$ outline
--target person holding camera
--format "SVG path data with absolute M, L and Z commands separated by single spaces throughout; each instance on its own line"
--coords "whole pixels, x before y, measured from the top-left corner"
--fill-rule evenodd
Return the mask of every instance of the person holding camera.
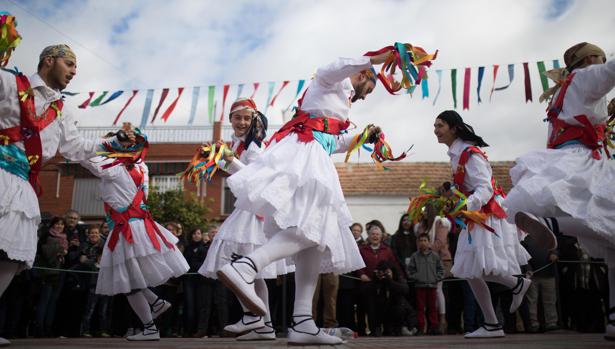
M 418 237 L 418 251 L 413 254 L 408 265 L 407 274 L 410 280 L 413 281 L 416 289 L 416 302 L 418 315 L 419 333 L 425 330 L 425 308 L 427 308 L 427 314 L 429 322 L 429 334 L 436 335 L 441 334 L 439 326 L 436 302 L 437 298 L 437 285 L 444 277 L 444 270 L 439 256 L 431 250 L 429 235 L 426 233 L 421 233 Z

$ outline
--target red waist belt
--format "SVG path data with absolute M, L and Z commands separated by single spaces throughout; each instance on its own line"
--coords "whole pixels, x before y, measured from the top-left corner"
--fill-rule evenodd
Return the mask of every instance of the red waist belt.
M 314 118 L 310 117 L 310 114 L 300 110 L 298 110 L 292 120 L 291 120 L 284 125 L 273 135 L 269 142 L 275 141 L 278 142 L 291 133 L 297 134 L 299 141 L 306 143 L 310 142 L 314 140 L 313 131 L 317 131 L 334 135 L 338 135 L 350 126 L 350 122 L 348 119 L 344 122 L 336 118 L 322 117 Z

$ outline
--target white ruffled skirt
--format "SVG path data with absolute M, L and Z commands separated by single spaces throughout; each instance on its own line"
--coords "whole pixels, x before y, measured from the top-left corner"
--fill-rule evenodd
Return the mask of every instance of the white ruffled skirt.
M 0 250 L 4 251 L 11 260 L 20 261 L 24 262 L 24 266 L 28 268 L 32 267 L 36 255 L 37 241 L 37 231 L 41 218 L 37 196 L 29 182 L 0 168 L 0 212 Z
M 485 223 L 494 229 L 497 235 L 475 224 L 470 232 L 464 228 L 458 239 L 457 248 L 451 273 L 456 277 L 467 279 L 481 278 L 485 275 L 513 275 L 521 273 L 520 266 L 526 264 L 531 257 L 520 243 L 520 235 L 516 226 L 494 216 L 490 216 Z M 498 196 L 496 200 L 501 204 L 502 199 Z
M 266 242 L 267 238 L 263 232 L 263 222 L 253 213 L 239 209 L 235 209 L 227 219 L 223 222 L 213 240 L 208 250 L 206 259 L 200 268 L 198 272 L 207 277 L 217 279 L 216 272 L 223 266 L 232 261 L 232 255 L 236 254 L 244 256 L 249 254 Z M 283 275 L 294 271 L 294 265 L 287 259 L 282 259 L 271 264 L 260 270 L 256 277 L 267 279 L 275 279 L 279 275 Z
M 581 220 L 583 224 L 595 232 L 595 236 L 579 237 L 579 241 L 592 257 L 609 258 L 607 251 L 611 251 L 610 264 L 615 266 L 615 228 L 615 161 L 607 159 L 604 153 L 601 160 L 592 158 L 591 150 L 581 145 L 571 145 L 560 149 L 547 149 L 530 152 L 517 159 L 516 164 L 510 171 L 513 187 L 504 202 L 511 221 L 518 211 L 526 211 L 541 217 L 556 217 L 569 216 Z
M 173 249 L 168 248 L 156 234 L 156 237 L 160 244 L 160 251 L 155 249 L 147 233 L 142 218 L 129 223 L 132 230 L 133 244 L 128 243 L 121 233 L 113 252 L 109 249 L 108 244 L 110 239 L 108 239 L 101 258 L 96 290 L 96 294 L 111 295 L 126 293 L 132 291 L 160 285 L 166 282 L 169 278 L 181 276 L 188 271 L 189 267 L 183 255 L 175 245 L 178 240 L 174 235 L 156 222 L 157 226 L 167 241 L 173 244 Z
M 320 273 L 332 272 L 340 274 L 362 268 L 364 264 L 349 227 L 353 222 L 344 198 L 336 169 L 333 162 L 327 153 L 317 141 L 307 143 L 299 142 L 295 134 L 290 134 L 278 143 L 272 145 L 257 159 L 228 179 L 229 186 L 237 199 L 235 207 L 270 219 L 273 223 L 266 226 L 275 226 L 280 229 L 265 229 L 265 236 L 269 237 L 281 229 L 297 227 L 299 234 L 316 243 L 324 253 L 320 266 Z

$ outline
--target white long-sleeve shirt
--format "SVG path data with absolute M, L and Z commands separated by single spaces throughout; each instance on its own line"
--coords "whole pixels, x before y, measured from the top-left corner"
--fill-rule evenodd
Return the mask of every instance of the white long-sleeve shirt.
M 62 115 L 40 132 L 42 147 L 43 162 L 48 161 L 59 151 L 62 156 L 73 161 L 85 160 L 95 155 L 102 140 L 89 140 L 82 137 L 78 131 L 75 121 L 69 112 L 62 110 Z M 20 125 L 21 112 L 19 104 L 17 84 L 15 75 L 9 72 L 0 70 L 0 130 Z M 34 74 L 29 79 L 34 95 L 36 114 L 41 115 L 46 108 L 53 102 L 58 100 L 62 97 L 60 92 L 47 86 L 38 74 Z M 14 143 L 21 149 L 25 149 L 22 141 Z
M 116 210 L 122 210 L 129 206 L 132 202 L 136 194 L 138 189 L 125 166 L 121 165 L 116 165 L 103 170 L 102 166 L 115 160 L 99 156 L 86 160 L 80 161 L 80 164 L 91 172 L 95 176 L 101 179 L 100 186 L 100 192 L 102 200 Z M 147 198 L 149 181 L 148 168 L 144 162 L 142 162 L 134 165 L 143 175 L 143 189 L 145 193 L 145 198 Z
M 238 159 L 236 156 L 231 163 L 225 169 L 229 174 L 233 174 L 240 170 L 252 162 L 263 152 L 265 145 L 262 143 L 260 148 L 255 142 L 251 142 L 248 148 L 243 150 Z M 232 150 L 236 153 L 240 145 L 245 139 L 245 137 L 238 137 L 234 135 L 232 137 Z M 224 167 L 224 163 L 220 164 Z
M 492 174 L 492 170 L 490 165 L 486 159 L 478 154 L 472 154 L 465 165 L 465 174 L 463 188 L 457 188 L 462 191 L 467 192 L 473 192 L 467 199 L 467 208 L 471 211 L 480 210 L 481 207 L 488 203 L 494 193 L 491 182 Z M 451 166 L 454 174 L 457 169 L 461 155 L 466 148 L 473 145 L 458 138 L 451 144 L 447 153 L 451 160 Z
M 322 67 L 317 70 L 315 77 L 306 91 L 301 107 L 302 110 L 316 117 L 330 117 L 345 121 L 349 119 L 349 114 L 351 106 L 351 98 L 356 94 L 349 77 L 372 67 L 369 57 L 354 58 L 339 58 L 334 62 Z M 334 136 L 336 141 L 334 153 L 345 152 L 348 148 L 353 135 L 348 134 Z
M 602 64 L 596 64 L 580 69 L 574 70 L 575 75 L 564 97 L 562 110 L 558 118 L 570 124 L 577 125 L 581 125 L 574 117 L 578 115 L 586 115 L 593 126 L 604 123 L 608 119 L 607 110 L 607 103 L 606 96 L 615 86 L 615 59 Z M 555 101 L 560 91 L 553 96 L 553 101 Z

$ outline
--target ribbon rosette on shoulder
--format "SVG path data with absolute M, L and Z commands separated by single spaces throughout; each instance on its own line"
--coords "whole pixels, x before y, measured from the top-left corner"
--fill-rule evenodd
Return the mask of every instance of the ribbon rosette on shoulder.
M 406 43 L 402 43 L 396 42 L 394 45 L 385 47 L 379 50 L 367 52 L 363 55 L 370 57 L 379 55 L 389 51 L 391 54 L 383 64 L 378 75 L 379 79 L 390 94 L 394 94 L 403 88 L 411 94 L 420 83 L 422 79 L 426 79 L 427 75 L 426 68 L 432 65 L 432 61 L 436 59 L 438 51 L 433 54 L 428 54 L 423 48 Z M 401 81 L 395 81 L 395 75 L 398 68 L 401 71 L 402 77 Z
M 451 188 L 451 196 L 442 195 L 439 191 L 434 188 L 427 187 L 424 179 L 419 188 L 419 196 L 412 198 L 409 205 L 408 210 L 409 219 L 415 224 L 420 221 L 425 213 L 428 206 L 432 207 L 437 216 L 441 216 L 445 217 L 454 223 L 464 228 L 467 228 L 469 232 L 474 224 L 477 224 L 494 234 L 498 236 L 494 229 L 485 223 L 488 217 L 487 214 L 480 211 L 470 211 L 466 209 L 467 197 L 455 188 Z M 472 236 L 468 232 L 468 239 L 471 244 Z
M 204 145 L 199 147 L 193 156 L 186 170 L 185 170 L 177 175 L 182 179 L 187 179 L 195 184 L 203 180 L 211 181 L 211 180 L 219 168 L 219 163 L 225 153 L 231 151 L 226 145 L 216 146 L 216 143 L 211 145 Z
M 4 67 L 7 65 L 12 53 L 21 41 L 21 37 L 16 29 L 17 22 L 14 16 L 7 12 L 0 11 L 0 67 Z
M 379 136 L 375 141 L 370 139 L 369 132 L 369 126 L 368 124 L 360 134 L 355 135 L 352 139 L 346 154 L 345 162 L 348 162 L 351 154 L 356 151 L 359 152 L 361 148 L 371 152 L 371 157 L 374 161 L 376 166 L 379 170 L 388 170 L 388 168 L 382 165 L 383 162 L 388 161 L 399 161 L 403 159 L 407 156 L 407 152 L 414 146 L 412 146 L 406 151 L 396 157 L 393 154 L 391 146 L 386 142 L 384 133 L 381 132 Z M 374 143 L 373 149 L 366 145 L 366 142 Z
M 127 138 L 123 130 L 120 130 L 114 134 L 117 138 L 117 140 L 103 143 L 104 151 L 97 152 L 97 155 L 115 159 L 113 162 L 103 165 L 102 168 L 105 169 L 120 164 L 130 166 L 144 160 L 149 146 L 147 135 L 137 128 L 133 129 L 136 140 L 135 144 L 129 147 L 125 147 L 119 142 Z

